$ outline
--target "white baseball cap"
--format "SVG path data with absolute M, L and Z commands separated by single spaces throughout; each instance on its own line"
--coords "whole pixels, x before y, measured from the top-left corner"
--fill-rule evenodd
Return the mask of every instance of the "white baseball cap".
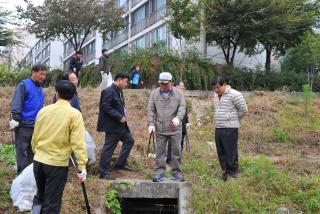
M 167 72 L 162 72 L 161 74 L 160 72 L 159 79 L 159 83 L 168 83 L 172 81 L 172 77 L 171 73 Z

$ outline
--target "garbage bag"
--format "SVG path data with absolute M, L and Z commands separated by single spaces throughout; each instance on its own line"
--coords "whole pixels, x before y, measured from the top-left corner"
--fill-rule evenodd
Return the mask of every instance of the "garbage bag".
M 29 211 L 31 210 L 33 203 L 34 196 L 36 195 L 37 191 L 37 189 L 33 171 L 33 164 L 31 164 L 23 170 L 22 173 L 15 178 L 11 186 L 10 193 L 11 198 L 14 206 L 18 207 L 18 208 L 20 212 Z
M 95 151 L 96 146 L 91 136 L 87 130 L 85 133 L 85 135 L 86 143 L 88 159 L 88 165 L 90 165 L 94 163 L 95 163 L 96 160 Z

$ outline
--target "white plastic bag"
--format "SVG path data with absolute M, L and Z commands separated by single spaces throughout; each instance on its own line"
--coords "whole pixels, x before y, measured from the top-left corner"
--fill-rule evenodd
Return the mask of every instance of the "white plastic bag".
M 92 165 L 91 164 L 95 163 L 96 159 L 95 153 L 95 149 L 96 147 L 94 142 L 91 136 L 88 132 L 87 130 L 85 133 L 85 135 L 86 143 L 88 159 L 88 165 Z
M 100 87 L 101 91 L 102 91 L 108 87 L 112 85 L 113 81 L 111 72 L 109 72 L 109 74 L 103 72 L 101 73 L 102 81 L 100 85 Z
M 11 186 L 10 194 L 13 204 L 13 205 L 18 207 L 20 212 L 29 211 L 31 210 L 33 203 L 34 196 L 36 195 L 37 191 L 37 189 L 33 171 L 33 164 L 30 164 L 29 166 L 25 168 L 22 172 L 13 182 Z

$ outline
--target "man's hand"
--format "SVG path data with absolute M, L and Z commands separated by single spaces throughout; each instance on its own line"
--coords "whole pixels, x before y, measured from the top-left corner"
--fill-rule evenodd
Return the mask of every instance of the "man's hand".
M 149 126 L 148 129 L 148 133 L 151 134 L 155 133 L 155 126 Z
M 134 83 L 132 82 L 134 81 L 130 80 L 130 84 Z
M 141 85 L 145 84 L 143 83 L 145 82 L 141 81 Z
M 122 123 L 126 123 L 127 121 L 125 117 L 121 117 L 123 118 L 119 121 Z
M 85 169 L 80 172 L 82 173 L 77 173 L 77 175 L 78 179 L 82 182 L 84 182 L 86 179 L 87 174 L 86 169 Z
M 19 122 L 12 119 L 9 123 L 9 129 L 11 130 L 19 126 Z
M 176 117 L 174 118 L 173 118 L 171 123 L 171 127 L 175 128 L 179 126 L 180 122 L 180 120 Z

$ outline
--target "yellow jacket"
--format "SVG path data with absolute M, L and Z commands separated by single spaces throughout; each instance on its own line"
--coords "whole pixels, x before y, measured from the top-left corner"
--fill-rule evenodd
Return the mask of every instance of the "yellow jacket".
M 34 160 L 48 165 L 57 166 L 68 166 L 70 156 L 73 150 L 75 155 L 79 170 L 84 170 L 88 159 L 87 157 L 84 122 L 80 112 L 72 107 L 68 101 L 62 100 L 60 99 L 54 104 L 42 108 L 39 112 L 36 119 L 32 141 L 32 149 L 34 153 Z

